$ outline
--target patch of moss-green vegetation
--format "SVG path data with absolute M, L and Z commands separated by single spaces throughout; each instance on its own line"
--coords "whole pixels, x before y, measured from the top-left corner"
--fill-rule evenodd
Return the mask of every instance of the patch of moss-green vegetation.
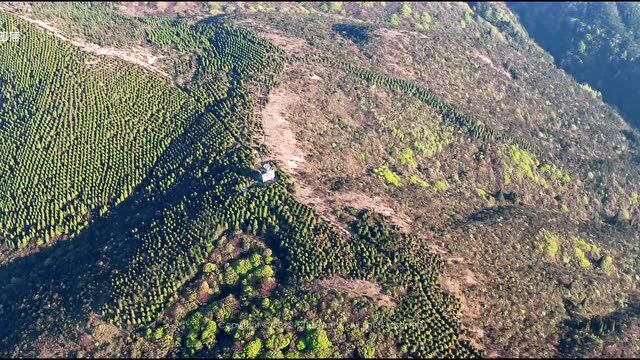
M 386 183 L 397 187 L 401 187 L 403 184 L 400 176 L 391 170 L 386 166 L 381 166 L 383 167 L 378 167 L 373 169 L 374 174 L 376 174 L 383 177 Z
M 436 191 L 442 192 L 448 190 L 449 186 L 448 182 L 446 180 L 442 179 L 437 181 L 433 184 L 433 186 Z
M 589 197 L 587 195 L 583 195 L 581 198 L 581 202 L 582 200 L 583 205 L 588 206 L 590 201 Z
M 581 238 L 574 238 L 574 252 L 575 258 L 579 266 L 585 269 L 591 268 L 591 261 L 588 257 L 595 258 L 600 257 L 600 247 L 597 245 Z
M 613 257 L 609 255 L 605 255 L 597 264 L 597 267 L 602 270 L 608 275 L 610 275 L 613 271 Z
M 550 259 L 556 259 L 556 257 L 560 248 L 559 241 L 558 237 L 553 233 L 546 231 L 542 231 L 542 238 L 544 242 L 543 245 L 543 252 L 546 257 Z
M 598 99 L 602 99 L 602 94 L 600 91 L 593 89 L 590 85 L 586 83 L 579 84 L 581 85 L 579 86 L 584 90 L 591 96 L 594 98 Z
M 451 144 L 455 141 L 455 134 L 450 126 L 440 126 L 436 126 L 425 128 L 423 130 L 420 134 L 420 140 L 417 140 L 414 144 L 415 147 L 419 156 L 429 158 L 443 151 L 445 147 Z
M 567 238 L 563 238 L 558 234 L 543 229 L 538 236 L 540 242 L 540 247 L 545 257 L 552 260 L 562 257 L 564 264 L 568 266 L 572 263 L 583 269 L 590 269 L 595 262 L 597 268 L 602 269 L 605 273 L 610 274 L 612 269 L 613 258 L 609 255 L 601 256 L 601 248 L 597 244 L 579 237 Z
M 398 157 L 398 158 L 403 165 L 406 165 L 410 167 L 414 167 L 416 164 L 414 157 L 414 153 L 412 149 L 410 148 L 405 148 L 399 152 Z
M 490 195 L 484 190 L 480 188 L 476 188 L 475 191 L 477 196 L 483 198 L 483 199 L 488 200 L 490 199 Z
M 516 145 L 510 145 L 508 151 L 509 159 L 509 163 L 504 167 L 503 172 L 505 186 L 511 183 L 514 178 L 517 181 L 529 180 L 544 187 L 547 187 L 547 183 L 545 179 L 537 173 L 537 168 L 541 162 L 532 154 Z
M 591 265 L 590 261 L 587 259 L 584 250 L 576 246 L 575 249 L 575 256 L 577 260 L 579 265 L 583 268 L 588 269 Z
M 544 163 L 540 168 L 540 172 L 547 177 L 553 181 L 559 182 L 562 184 L 567 184 L 571 182 L 571 177 L 566 173 L 556 167 L 550 163 Z
M 566 173 L 551 163 L 547 162 L 541 164 L 539 159 L 533 154 L 517 145 L 511 144 L 508 149 L 508 158 L 503 169 L 503 176 L 505 185 L 511 184 L 514 180 L 520 182 L 527 180 L 532 182 L 545 188 L 549 187 L 549 181 L 563 185 L 571 183 L 571 177 Z
M 621 220 L 627 221 L 631 220 L 631 215 L 627 209 L 621 209 L 618 214 L 618 218 Z
M 415 185 L 417 185 L 425 189 L 431 188 L 429 182 L 416 175 L 412 175 L 410 178 L 410 182 Z
M 349 118 L 343 117 L 339 117 L 338 119 L 337 117 L 336 124 L 341 128 L 348 128 L 351 122 Z
M 596 244 L 592 242 L 585 240 L 581 238 L 576 238 L 575 241 L 576 246 L 582 249 L 586 252 L 593 253 L 595 257 L 596 256 L 600 256 L 600 251 L 601 251 L 600 247 Z

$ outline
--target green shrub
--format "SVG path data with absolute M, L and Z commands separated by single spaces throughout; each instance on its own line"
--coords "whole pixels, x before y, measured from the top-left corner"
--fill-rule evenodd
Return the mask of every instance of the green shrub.
M 324 329 L 317 329 L 309 332 L 305 340 L 306 345 L 308 349 L 314 353 L 318 354 L 322 354 L 331 349 L 333 345 L 329 339 L 327 333 Z
M 306 348 L 306 344 L 304 340 L 300 340 L 296 342 L 296 349 L 299 351 L 304 351 Z
M 257 338 L 247 343 L 244 348 L 244 354 L 246 358 L 251 358 L 249 359 L 257 358 L 260 353 L 262 349 L 262 342 L 260 338 Z
M 583 204 L 583 205 L 588 206 L 590 201 L 589 197 L 587 195 L 583 195 L 581 199 Z
M 543 251 L 546 257 L 550 259 L 555 259 L 559 249 L 559 241 L 556 235 L 545 231 L 543 234 L 544 240 Z
M 408 166 L 413 167 L 416 165 L 414 157 L 414 153 L 412 149 L 408 148 L 404 148 L 399 154 L 398 157 L 401 163 Z
M 393 14 L 391 17 L 390 21 L 390 25 L 392 25 L 394 27 L 398 27 L 400 24 L 400 20 L 397 14 Z
M 337 125 L 342 128 L 346 128 L 349 127 L 350 123 L 350 121 L 348 118 L 340 117 L 336 120 Z
M 204 347 L 208 349 L 212 348 L 216 344 L 217 326 L 215 321 L 207 319 L 204 328 L 201 333 L 200 339 Z
M 575 255 L 578 261 L 579 265 L 583 268 L 587 269 L 591 266 L 591 262 L 589 260 L 586 256 L 585 253 L 580 247 L 576 246 L 575 249 Z
M 581 238 L 576 238 L 575 241 L 576 246 L 583 250 L 585 253 L 589 253 L 593 255 L 595 257 L 599 257 L 600 255 L 600 247 L 596 244 L 585 240 Z
M 410 17 L 412 13 L 411 3 L 404 2 L 402 5 L 401 10 L 401 15 L 404 17 Z
M 378 167 L 373 170 L 374 173 L 383 177 L 386 183 L 389 184 L 393 185 L 397 187 L 401 187 L 403 185 L 400 176 L 391 170 L 386 166 L 381 166 L 383 167 Z
M 430 26 L 432 21 L 432 17 L 430 15 L 427 11 L 424 11 L 422 14 L 421 18 L 420 18 L 423 29 L 427 30 Z
M 476 188 L 475 190 L 478 197 L 480 197 L 487 200 L 490 198 L 488 193 L 484 190 L 480 188 Z
M 273 278 L 275 274 L 274 270 L 273 269 L 270 265 L 263 265 L 255 270 L 255 275 L 261 278 Z
M 630 220 L 631 218 L 631 216 L 628 210 L 626 209 L 621 209 L 618 214 L 619 219 L 626 221 Z
M 611 275 L 613 268 L 613 257 L 609 255 L 605 255 L 598 263 L 598 268 L 602 269 L 607 275 Z
M 510 184 L 512 176 L 519 181 L 526 179 L 533 181 L 533 182 L 546 188 L 547 186 L 547 182 L 542 176 L 538 175 L 537 169 L 539 165 L 539 160 L 532 154 L 528 151 L 523 149 L 516 145 L 509 145 L 509 163 L 504 167 L 503 172 L 505 186 L 506 185 Z
M 224 283 L 228 285 L 235 285 L 239 280 L 239 276 L 237 272 L 233 269 L 234 268 L 230 266 L 225 269 L 223 276 Z
M 203 270 L 204 273 L 212 273 L 217 271 L 217 265 L 213 263 L 209 263 L 209 262 L 204 265 Z
M 436 190 L 440 192 L 445 191 L 449 188 L 449 185 L 447 181 L 443 179 L 442 179 L 438 181 L 433 185 Z
M 164 335 L 164 328 L 162 327 L 158 327 L 154 332 L 153 336 L 155 340 L 160 340 Z
M 554 164 L 546 163 L 540 167 L 540 172 L 544 175 L 548 176 L 551 180 L 560 182 L 562 184 L 567 184 L 571 182 L 571 177 L 553 165 Z
M 189 333 L 191 334 L 187 337 L 186 346 L 187 348 L 192 354 L 201 350 L 202 350 L 203 346 L 202 342 L 194 336 L 196 336 L 196 335 Z
M 594 98 L 598 99 L 602 99 L 602 95 L 601 92 L 594 89 L 588 84 L 586 83 L 582 84 L 580 84 L 580 87 L 588 93 Z
M 332 2 L 331 3 L 331 11 L 334 12 L 338 12 L 342 11 L 343 7 L 343 2 L 338 1 L 334 1 Z
M 253 266 L 252 262 L 248 259 L 241 259 L 237 261 L 233 267 L 233 268 L 238 275 L 245 275 L 250 271 L 252 270 Z
M 410 178 L 410 182 L 415 185 L 417 185 L 421 187 L 426 189 L 430 187 L 430 183 L 417 176 L 413 175 Z
M 375 354 L 376 350 L 375 346 L 373 345 L 368 344 L 368 345 L 363 346 L 362 350 L 362 354 L 363 358 L 367 359 L 371 359 L 375 358 Z

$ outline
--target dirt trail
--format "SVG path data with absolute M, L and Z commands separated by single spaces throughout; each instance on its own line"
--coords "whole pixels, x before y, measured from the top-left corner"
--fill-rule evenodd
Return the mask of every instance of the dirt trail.
M 41 20 L 29 18 L 23 15 L 14 14 L 22 19 L 38 26 L 44 30 L 60 39 L 80 48 L 85 51 L 98 55 L 116 57 L 127 62 L 135 64 L 160 75 L 165 78 L 171 80 L 171 75 L 152 65 L 160 58 L 151 54 L 142 47 L 137 47 L 129 49 L 121 49 L 110 47 L 102 46 L 81 40 L 75 39 L 70 39 L 63 35 L 60 30 L 49 24 Z
M 344 192 L 337 195 L 338 198 L 344 203 L 356 208 L 368 208 L 387 217 L 391 223 L 398 226 L 403 232 L 411 232 L 411 225 L 412 220 L 406 216 L 403 212 L 391 208 L 383 198 L 356 192 Z
M 380 285 L 364 280 L 353 280 L 340 277 L 334 277 L 330 279 L 318 280 L 314 281 L 313 285 L 318 288 L 323 289 L 331 289 L 344 292 L 353 297 L 358 296 L 363 296 L 371 298 L 379 305 L 389 307 L 394 307 L 398 304 L 390 296 L 383 293 Z
M 511 74 L 506 71 L 502 66 L 495 66 L 493 62 L 488 56 L 484 55 L 481 53 L 476 49 L 475 48 L 473 54 L 478 58 L 489 65 L 491 68 L 499 72 L 505 76 L 509 79 L 513 79 L 512 78 Z

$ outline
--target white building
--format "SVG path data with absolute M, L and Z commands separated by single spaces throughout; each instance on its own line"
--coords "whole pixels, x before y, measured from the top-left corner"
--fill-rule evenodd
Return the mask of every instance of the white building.
M 262 182 L 265 183 L 271 181 L 275 179 L 275 172 L 274 170 L 269 163 L 264 163 L 261 170 L 261 174 Z

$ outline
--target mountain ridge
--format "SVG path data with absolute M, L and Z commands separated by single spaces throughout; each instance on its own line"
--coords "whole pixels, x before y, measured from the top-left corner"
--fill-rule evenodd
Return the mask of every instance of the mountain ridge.
M 40 250 L 2 259 L 0 276 L 6 291 L 0 299 L 0 317 L 16 330 L 0 344 L 0 354 L 46 356 L 53 340 L 59 348 L 55 354 L 157 356 L 431 356 L 548 356 L 637 354 L 637 345 L 619 339 L 632 339 L 638 325 L 633 313 L 638 260 L 638 167 L 634 131 L 619 115 L 554 66 L 551 58 L 529 40 L 506 4 L 333 4 L 249 4 L 167 4 L 165 17 L 129 17 L 140 12 L 164 14 L 157 5 L 35 5 L 34 10 L 68 35 L 98 39 L 101 46 L 111 46 L 102 34 L 113 22 L 127 27 L 126 36 L 114 38 L 114 43 L 143 44 L 158 57 L 158 65 L 174 79 L 174 87 L 192 102 L 191 118 L 160 153 L 150 171 L 123 200 L 66 240 L 56 239 Z M 258 156 L 275 164 L 278 178 L 274 184 L 257 184 Z M 348 291 L 355 284 L 368 284 L 396 307 L 381 306 L 368 292 Z M 368 320 L 387 325 L 375 330 L 342 330 L 346 323 Z M 181 10 L 198 20 L 207 12 L 221 12 L 212 21 L 190 22 L 173 18 Z M 316 319 L 322 324 L 338 321 L 338 328 L 288 324 Z M 70 315 L 39 330 L 57 309 Z M 391 330 L 404 316 L 416 321 L 407 330 Z M 97 29 L 72 18 L 99 19 L 106 25 Z M 249 324 L 279 323 L 268 330 Z M 65 261 L 79 264 L 67 274 Z M 235 329 L 224 326 L 226 322 L 245 324 Z M 79 334 L 65 333 L 83 323 Z M 102 72 L 101 63 L 85 65 Z M 26 267 L 38 269 L 31 274 L 21 274 Z M 266 117 L 279 126 L 265 126 Z M 56 163 L 60 175 L 68 170 Z

